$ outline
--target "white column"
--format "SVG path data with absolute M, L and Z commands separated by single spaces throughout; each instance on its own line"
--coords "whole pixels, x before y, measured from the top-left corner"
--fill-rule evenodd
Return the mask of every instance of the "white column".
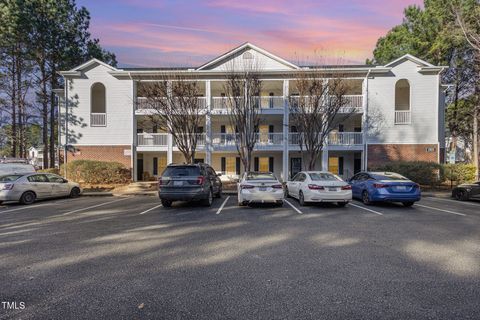
M 168 131 L 167 138 L 167 164 L 171 164 L 173 161 L 173 137 L 171 133 L 169 132 Z M 167 83 L 167 95 L 171 96 L 172 94 L 172 83 L 173 82 L 169 81 Z
M 288 181 L 289 175 L 289 103 L 288 99 L 289 93 L 289 81 L 284 79 L 283 86 L 284 109 L 283 118 L 283 160 L 282 164 L 283 174 L 283 181 Z
M 367 172 L 368 154 L 368 145 L 367 141 L 368 135 L 368 85 L 368 79 L 370 71 L 369 71 L 363 82 L 362 89 L 362 93 L 363 97 L 362 104 L 363 111 L 362 116 L 362 137 L 363 141 L 362 162 L 362 170 Z
M 329 152 L 328 147 L 324 147 L 324 149 L 322 151 L 322 171 L 328 171 L 328 166 Z
M 212 146 L 211 141 L 212 143 L 211 136 L 212 138 L 211 121 L 211 84 L 210 80 L 207 80 L 206 83 L 206 95 L 205 93 L 206 99 L 206 133 L 206 139 L 205 152 L 206 158 L 205 160 L 207 164 L 211 165 L 212 163 Z
M 132 87 L 132 91 L 133 113 L 132 111 L 133 116 L 132 131 L 133 137 L 131 147 L 131 159 L 132 177 L 132 181 L 137 181 L 137 153 L 136 149 L 137 143 L 137 120 L 136 116 L 137 94 L 137 82 L 133 80 Z

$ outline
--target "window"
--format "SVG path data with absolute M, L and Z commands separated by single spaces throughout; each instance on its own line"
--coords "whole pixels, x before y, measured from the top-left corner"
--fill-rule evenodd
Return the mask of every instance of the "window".
M 395 89 L 395 124 L 409 124 L 411 120 L 410 108 L 411 106 L 410 95 L 411 97 L 410 90 L 410 85 L 407 79 L 402 79 L 396 82 Z
M 312 181 L 337 181 L 339 180 L 335 175 L 328 173 L 311 173 L 309 174 Z
M 29 182 L 37 183 L 44 182 L 49 182 L 47 177 L 44 175 L 32 175 L 27 178 Z
M 329 157 L 328 164 L 328 171 L 334 174 L 338 174 L 339 170 L 339 158 L 337 157 Z
M 91 113 L 90 126 L 106 126 L 106 91 L 105 86 L 101 83 L 94 83 L 91 88 Z
M 253 54 L 249 52 L 245 52 L 242 56 L 244 60 L 249 60 L 254 59 L 254 58 Z
M 153 159 L 153 174 L 154 176 L 158 175 L 158 159 L 159 158 L 155 157 Z
M 246 178 L 246 180 L 276 180 L 276 178 L 273 174 L 269 173 L 249 173 Z
M 53 174 L 48 174 L 47 176 L 49 181 L 52 183 L 63 183 L 64 181 L 65 180 L 61 177 Z
M 269 172 L 269 158 L 267 157 L 259 157 L 259 170 L 257 171 L 264 172 Z

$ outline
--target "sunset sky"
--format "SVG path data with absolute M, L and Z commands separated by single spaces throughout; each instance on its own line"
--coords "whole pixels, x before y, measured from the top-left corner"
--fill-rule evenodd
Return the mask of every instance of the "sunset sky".
M 413 4 L 420 5 L 424 0 L 269 0 L 265 1 L 235 0 L 205 0 L 201 1 L 187 0 L 77 0 L 78 5 L 87 7 L 91 15 L 91 32 L 93 36 L 99 38 L 103 46 L 116 54 L 120 66 L 153 67 L 158 66 L 197 66 L 247 41 L 252 43 L 295 63 L 307 63 L 313 60 L 323 59 L 327 63 L 364 63 L 366 58 L 370 58 L 377 39 L 402 20 L 404 8 Z

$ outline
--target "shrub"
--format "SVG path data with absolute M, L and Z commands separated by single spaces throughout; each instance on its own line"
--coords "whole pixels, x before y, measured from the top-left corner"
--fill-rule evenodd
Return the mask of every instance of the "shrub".
M 81 183 L 94 184 L 122 184 L 127 183 L 131 180 L 130 170 L 126 168 L 123 164 L 116 162 L 107 162 L 91 160 L 75 160 L 67 164 L 67 179 Z M 60 171 L 63 172 L 63 165 Z
M 456 184 L 460 184 L 466 182 L 471 182 L 475 181 L 475 175 L 476 169 L 473 164 L 465 164 L 460 163 L 456 164 L 444 164 L 444 179 L 451 183 L 455 182 Z
M 440 184 L 442 181 L 443 169 L 442 165 L 433 162 L 415 161 L 394 161 L 378 167 L 373 169 L 372 171 L 384 171 L 395 172 L 400 174 L 408 178 L 413 181 L 422 185 L 427 185 L 434 186 Z
M 49 173 L 55 174 L 59 174 L 59 169 L 57 168 L 46 168 L 48 169 L 44 169 L 38 170 L 38 172 Z

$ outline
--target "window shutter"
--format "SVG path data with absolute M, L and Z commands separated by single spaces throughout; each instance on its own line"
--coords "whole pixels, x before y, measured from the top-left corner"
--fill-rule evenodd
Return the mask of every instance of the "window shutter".
M 343 175 L 344 173 L 344 157 L 339 157 L 339 166 L 338 173 L 339 175 Z
M 344 132 L 344 125 L 343 124 L 339 124 L 338 129 L 339 132 Z
M 236 157 L 236 174 L 239 175 L 240 175 L 240 170 L 241 164 L 240 157 Z
M 225 125 L 221 125 L 221 129 L 220 127 L 221 133 L 226 133 L 226 129 Z
M 260 158 L 256 157 L 254 159 L 254 171 L 259 171 L 259 159 Z
M 225 157 L 221 157 L 221 171 L 224 172 L 226 171 L 226 159 Z
M 269 125 L 269 133 L 274 133 L 274 126 L 273 125 Z
M 156 175 L 154 176 L 158 175 L 158 159 L 159 158 L 155 157 L 153 159 L 153 175 Z
M 273 173 L 274 171 L 274 159 L 273 157 L 269 157 L 269 171 Z

